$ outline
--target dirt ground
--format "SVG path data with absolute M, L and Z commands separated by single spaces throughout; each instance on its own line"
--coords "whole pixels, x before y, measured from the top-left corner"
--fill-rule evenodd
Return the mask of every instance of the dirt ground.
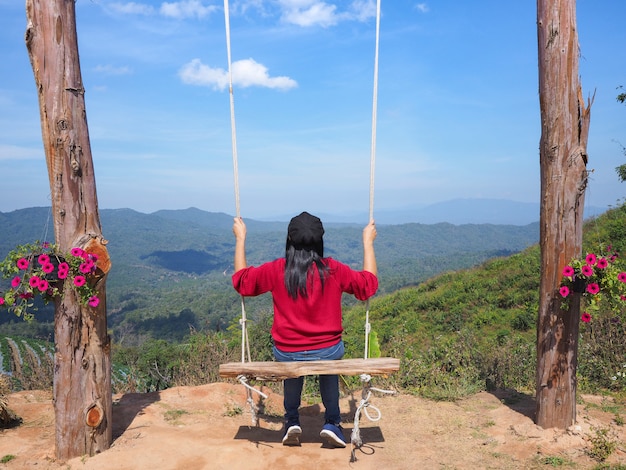
M 588 455 L 597 429 L 609 429 L 617 447 L 606 462 L 626 464 L 626 426 L 615 424 L 615 412 L 604 398 L 584 395 L 578 407 L 578 422 L 568 431 L 544 430 L 533 424 L 534 403 L 531 397 L 513 392 L 497 394 L 483 392 L 456 402 L 435 402 L 407 395 L 380 395 L 372 397 L 367 411 L 374 419 L 378 408 L 381 418 L 372 422 L 361 412 L 358 427 L 363 444 L 360 448 L 330 449 L 322 446 L 319 435 L 323 420 L 319 405 L 303 406 L 301 420 L 303 435 L 301 448 L 281 446 L 282 397 L 265 389 L 269 396 L 259 414 L 258 426 L 253 425 L 253 416 L 249 409 L 245 387 L 238 384 L 216 383 L 195 387 L 180 387 L 150 394 L 127 394 L 114 396 L 113 421 L 113 442 L 111 448 L 93 457 L 79 457 L 66 462 L 56 461 L 54 457 L 54 416 L 50 393 L 28 391 L 9 395 L 9 407 L 24 420 L 20 426 L 0 432 L 0 458 L 8 462 L 0 463 L 0 469 L 172 470 L 221 469 L 354 469 L 358 470 L 399 469 L 535 469 L 559 466 L 563 468 L 592 469 L 600 464 Z M 358 390 L 353 397 L 343 398 L 341 403 L 346 438 L 350 439 L 356 409 L 362 397 Z

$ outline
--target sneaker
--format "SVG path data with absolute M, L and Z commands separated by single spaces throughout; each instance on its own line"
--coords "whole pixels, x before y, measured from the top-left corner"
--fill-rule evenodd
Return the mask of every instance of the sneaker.
M 282 440 L 282 444 L 286 446 L 300 446 L 300 439 L 302 432 L 301 427 L 297 423 L 293 423 L 295 424 L 286 425 L 286 430 Z
M 323 427 L 322 431 L 320 432 L 320 436 L 326 445 L 338 448 L 346 448 L 346 442 L 343 434 L 343 430 L 341 426 L 337 424 L 326 423 Z

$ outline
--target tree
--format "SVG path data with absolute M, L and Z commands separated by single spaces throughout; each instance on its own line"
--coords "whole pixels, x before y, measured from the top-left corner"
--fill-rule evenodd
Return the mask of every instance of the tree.
M 63 296 L 55 301 L 55 346 L 53 391 L 56 427 L 56 457 L 61 460 L 83 455 L 91 455 L 109 448 L 112 440 L 112 414 L 110 340 L 107 333 L 106 312 L 106 278 L 110 265 L 106 242 L 102 236 L 97 203 L 95 180 L 86 116 L 83 85 L 80 70 L 75 19 L 75 0 L 26 0 L 27 26 L 25 40 L 34 74 L 38 94 L 43 141 L 51 191 L 55 241 L 61 250 L 66 252 L 75 246 L 98 255 L 98 270 L 94 285 L 102 299 L 97 307 L 83 306 L 70 283 L 63 286 Z
M 540 230 L 541 268 L 540 296 L 537 331 L 536 423 L 543 428 L 554 427 L 564 429 L 576 422 L 576 377 L 580 306 L 580 295 L 569 304 L 568 310 L 562 310 L 558 290 L 564 265 L 581 254 L 584 199 L 587 182 L 587 145 L 591 102 L 585 107 L 578 73 L 579 65 L 579 50 L 576 26 L 576 0 L 537 0 L 537 13 L 539 72 L 539 90 L 541 121 L 540 157 L 541 191 Z

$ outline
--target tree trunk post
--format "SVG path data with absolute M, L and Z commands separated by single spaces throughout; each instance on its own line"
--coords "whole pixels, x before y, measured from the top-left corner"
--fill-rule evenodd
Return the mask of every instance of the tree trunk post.
M 38 94 L 43 142 L 50 183 L 55 241 L 63 253 L 77 247 L 98 255 L 96 276 L 92 280 L 100 298 L 100 304 L 94 308 L 82 305 L 78 296 L 68 281 L 63 287 L 63 296 L 55 302 L 55 345 L 53 397 L 55 414 L 56 456 L 60 461 L 83 455 L 93 455 L 109 448 L 112 440 L 112 411 L 110 341 L 107 330 L 106 309 L 106 276 L 110 267 L 110 261 L 101 230 L 97 201 L 95 179 L 86 116 L 84 93 L 79 62 L 74 0 L 26 0 L 27 26 L 25 40 L 34 74 Z
M 576 294 L 566 310 L 561 309 L 561 298 L 558 291 L 562 278 L 563 267 L 573 258 L 581 255 L 584 200 L 587 178 L 587 140 L 589 127 L 591 102 L 585 106 L 578 74 L 579 56 L 575 0 L 537 0 L 537 13 L 539 74 L 539 92 L 541 116 L 540 163 L 541 175 L 540 245 L 541 253 L 541 279 L 537 331 L 536 422 L 540 427 L 566 429 L 576 421 L 576 376 L 580 310 L 580 295 Z

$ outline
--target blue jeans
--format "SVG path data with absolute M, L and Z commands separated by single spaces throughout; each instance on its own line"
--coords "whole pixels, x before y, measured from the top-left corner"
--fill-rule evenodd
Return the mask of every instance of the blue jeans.
M 325 419 L 326 423 L 339 424 L 341 421 L 339 403 L 339 379 L 338 375 L 319 375 L 319 382 L 320 393 L 325 410 Z M 314 350 L 291 352 L 285 352 L 280 350 L 274 346 L 273 350 L 275 358 L 278 362 L 301 361 L 328 360 L 337 360 L 342 358 L 344 354 L 344 344 L 342 340 L 338 343 L 330 347 Z M 284 397 L 285 419 L 288 424 L 295 423 L 299 423 L 299 409 L 301 402 L 301 395 L 304 381 L 304 377 L 284 379 Z

